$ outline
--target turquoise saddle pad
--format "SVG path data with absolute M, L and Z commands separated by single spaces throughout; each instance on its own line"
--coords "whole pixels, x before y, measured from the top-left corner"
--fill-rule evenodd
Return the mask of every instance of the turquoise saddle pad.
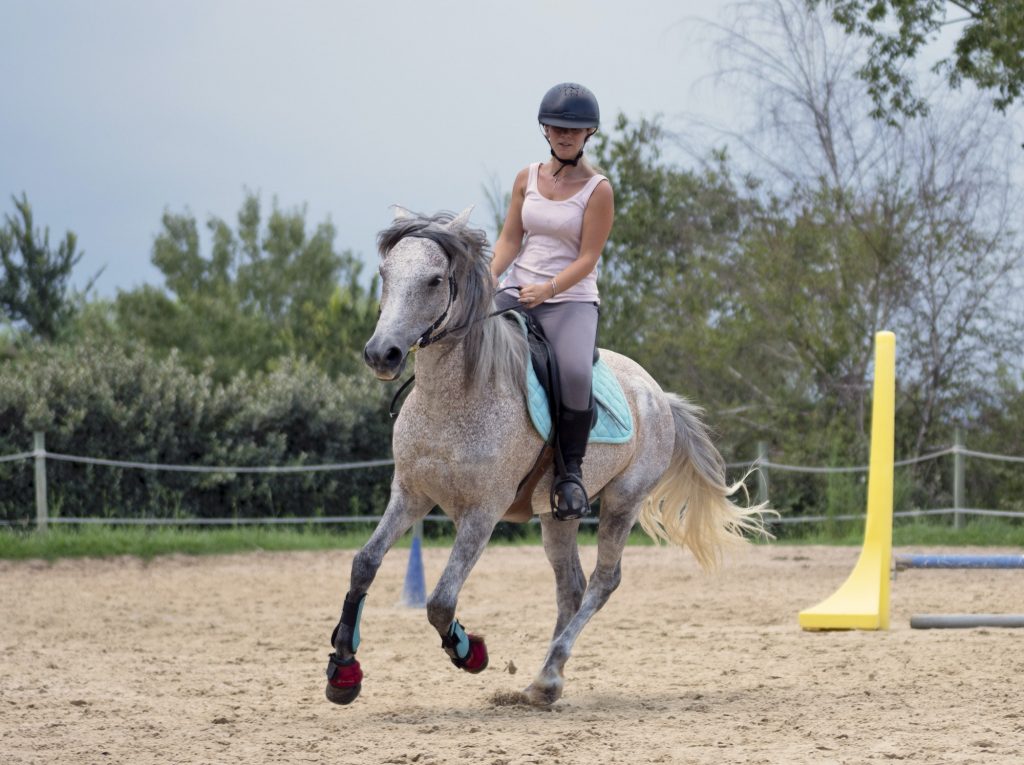
M 599 359 L 593 369 L 593 392 L 598 412 L 597 421 L 590 434 L 589 443 L 626 443 L 633 437 L 634 431 L 633 417 L 620 383 L 605 362 Z M 532 365 L 527 358 L 527 396 L 529 413 L 534 426 L 542 438 L 548 439 L 552 426 L 550 411 L 546 394 Z M 526 334 L 525 322 L 518 314 L 512 312 Z

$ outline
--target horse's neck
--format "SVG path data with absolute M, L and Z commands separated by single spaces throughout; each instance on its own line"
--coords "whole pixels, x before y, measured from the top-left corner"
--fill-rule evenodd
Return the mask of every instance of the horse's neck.
M 491 416 L 491 410 L 499 402 L 522 404 L 525 400 L 525 373 L 526 355 L 525 339 L 515 334 L 505 324 L 489 323 L 483 327 L 483 334 L 474 343 L 458 342 L 454 345 L 432 346 L 417 352 L 416 367 L 417 386 L 441 409 L 465 409 L 467 403 Z M 464 375 L 468 353 L 473 381 L 467 380 Z
M 464 400 L 469 393 L 463 379 L 464 359 L 464 348 L 460 343 L 453 346 L 434 346 L 417 352 L 415 373 L 417 386 L 423 392 L 438 400 L 454 402 Z

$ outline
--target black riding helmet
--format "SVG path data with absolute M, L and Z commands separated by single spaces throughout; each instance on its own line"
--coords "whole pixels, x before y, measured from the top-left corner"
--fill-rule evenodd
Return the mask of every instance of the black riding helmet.
M 538 112 L 538 122 L 542 125 L 566 128 L 593 128 L 585 139 L 584 144 L 599 126 L 600 120 L 599 106 L 596 98 L 590 90 L 580 84 L 567 82 L 558 84 L 549 89 L 542 100 Z M 549 140 L 550 153 L 561 165 L 555 175 L 561 172 L 568 165 L 576 167 L 583 154 L 582 148 L 573 160 L 563 160 L 551 149 Z
M 538 121 L 543 125 L 567 128 L 598 128 L 600 120 L 600 113 L 597 99 L 589 89 L 576 83 L 561 83 L 549 89 L 541 101 L 538 113 Z

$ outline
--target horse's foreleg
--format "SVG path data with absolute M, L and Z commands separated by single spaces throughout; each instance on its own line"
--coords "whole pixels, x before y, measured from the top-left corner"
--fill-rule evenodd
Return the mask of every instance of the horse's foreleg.
M 445 568 L 427 603 L 427 618 L 441 636 L 442 646 L 455 666 L 475 674 L 486 668 L 488 661 L 486 647 L 482 637 L 469 634 L 454 617 L 459 594 L 473 567 L 484 550 L 500 514 L 489 514 L 482 511 L 475 511 L 464 514 L 459 523 L 453 548 Z
M 556 587 L 557 617 L 553 635 L 553 639 L 559 635 L 580 607 L 587 582 L 580 562 L 577 537 L 580 523 L 576 521 L 557 521 L 549 514 L 541 515 L 542 536 L 544 549 L 555 575 Z
M 573 645 L 588 622 L 603 606 L 621 581 L 621 556 L 636 514 L 632 512 L 625 516 L 612 513 L 606 498 L 602 502 L 602 510 L 599 531 L 597 564 L 584 593 L 580 605 L 563 630 L 556 635 L 551 644 L 543 666 L 535 679 L 524 693 L 530 702 L 537 705 L 551 705 L 562 695 L 564 681 L 564 666 L 570 656 Z
M 326 693 L 328 699 L 336 703 L 350 704 L 358 695 L 361 688 L 362 671 L 354 656 L 360 641 L 359 627 L 366 593 L 375 577 L 385 554 L 415 521 L 426 515 L 434 503 L 423 497 L 411 496 L 404 492 L 396 481 L 393 485 L 388 507 L 366 545 L 356 554 L 352 566 L 349 590 L 345 597 L 340 620 L 330 638 L 334 651 L 329 657 Z

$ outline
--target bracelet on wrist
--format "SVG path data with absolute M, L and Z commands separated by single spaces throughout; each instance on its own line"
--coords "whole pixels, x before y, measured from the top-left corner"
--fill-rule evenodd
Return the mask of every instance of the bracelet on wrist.
M 550 285 L 552 290 L 552 297 L 554 297 L 557 293 L 557 289 L 556 282 L 554 278 L 553 277 L 550 281 Z

